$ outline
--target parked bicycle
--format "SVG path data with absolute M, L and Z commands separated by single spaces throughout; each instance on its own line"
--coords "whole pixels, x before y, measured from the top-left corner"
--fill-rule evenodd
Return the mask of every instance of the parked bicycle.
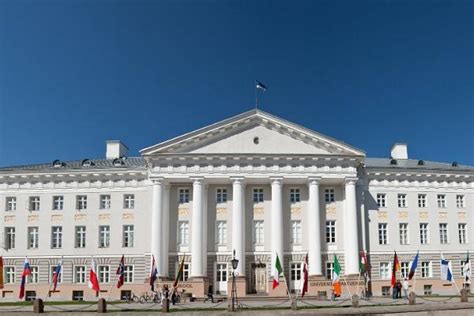
M 140 297 L 136 295 L 133 292 L 131 295 L 126 297 L 126 302 L 129 303 L 139 303 L 140 301 Z

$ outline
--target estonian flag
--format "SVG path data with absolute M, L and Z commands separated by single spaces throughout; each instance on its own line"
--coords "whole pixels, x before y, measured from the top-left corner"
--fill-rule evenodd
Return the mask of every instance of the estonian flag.
M 441 279 L 447 281 L 452 282 L 453 278 L 451 266 L 450 261 L 446 260 L 445 260 L 443 256 L 441 256 Z
M 419 253 L 418 251 L 413 261 L 409 272 L 408 279 L 411 280 L 414 276 L 418 263 Z
M 268 90 L 267 89 L 267 88 L 264 84 L 257 80 L 256 81 L 256 89 L 260 89 L 264 91 Z

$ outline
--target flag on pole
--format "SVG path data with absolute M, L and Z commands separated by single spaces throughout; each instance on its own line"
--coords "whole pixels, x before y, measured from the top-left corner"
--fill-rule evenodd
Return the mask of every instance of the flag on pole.
M 418 263 L 419 257 L 419 251 L 418 251 L 412 262 L 409 273 L 408 278 L 410 280 L 414 277 Z
M 463 267 L 464 283 L 466 284 L 470 284 L 471 282 L 471 266 L 469 252 L 468 250 L 466 260 Z
M 333 271 L 332 280 L 332 284 L 335 296 L 337 297 L 341 296 L 342 292 L 340 280 L 341 267 L 340 265 L 337 257 L 335 253 L 334 256 Z
M 23 271 L 21 277 L 21 282 L 20 286 L 19 299 L 23 299 L 25 295 L 25 288 L 26 280 L 27 276 L 31 276 L 31 269 L 28 260 L 28 258 L 25 258 L 24 266 Z
M 95 264 L 95 262 L 93 258 L 91 260 L 91 267 L 89 273 L 89 280 L 88 284 L 89 288 L 93 289 L 96 293 L 100 292 L 100 287 L 99 282 L 97 276 Z
M 304 296 L 308 291 L 308 254 L 306 254 L 303 265 L 303 284 L 301 292 L 301 297 L 305 297 Z
M 445 260 L 443 255 L 441 255 L 441 279 L 447 281 L 452 282 L 453 279 L 452 272 L 451 264 L 449 260 Z
M 259 90 L 266 91 L 267 89 L 267 88 L 264 84 L 257 80 L 256 81 L 256 89 L 261 89 Z
M 154 291 L 155 287 L 155 281 L 157 280 L 157 276 L 158 272 L 157 269 L 154 255 L 152 255 L 152 260 L 150 274 L 150 281 L 151 291 Z
M 279 284 L 279 276 L 282 272 L 283 270 L 279 259 L 278 254 L 276 254 L 275 269 L 273 279 L 273 289 L 275 289 Z
M 52 280 L 53 286 L 53 292 L 56 291 L 57 285 L 60 278 L 60 276 L 62 272 L 62 260 L 60 260 L 55 268 L 53 272 Z
M 124 285 L 125 267 L 124 255 L 122 255 L 120 262 L 118 269 L 117 267 L 116 275 L 118 275 L 117 288 L 119 288 Z
M 173 287 L 174 288 L 176 288 L 180 279 L 182 278 L 184 269 L 184 262 L 185 256 L 183 256 L 179 269 L 174 282 Z
M 3 257 L 0 256 L 0 289 L 3 289 L 4 287 L 3 269 Z
M 400 271 L 400 263 L 397 256 L 396 252 L 395 250 L 394 257 L 392 270 L 391 285 L 392 289 L 395 286 L 397 279 L 396 271 Z

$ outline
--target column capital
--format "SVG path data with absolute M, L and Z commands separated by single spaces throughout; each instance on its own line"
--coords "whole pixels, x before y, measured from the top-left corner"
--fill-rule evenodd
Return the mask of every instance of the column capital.
M 160 176 L 150 176 L 149 178 L 152 182 L 154 184 L 164 184 L 164 178 Z
M 245 181 L 245 177 L 241 176 L 231 176 L 230 179 L 233 183 L 242 183 L 242 185 Z
M 270 179 L 273 185 L 274 184 L 282 184 L 283 180 L 283 177 L 281 176 L 273 176 L 271 177 L 270 178 Z
M 319 185 L 321 181 L 322 178 L 317 176 L 309 176 L 308 179 L 308 183 L 311 184 Z
M 200 176 L 196 176 L 194 177 L 190 177 L 190 180 L 194 181 L 192 182 L 195 183 L 201 183 L 201 185 L 204 181 L 204 177 Z
M 357 177 L 348 177 L 344 178 L 344 181 L 345 185 L 355 185 L 357 183 L 358 179 Z

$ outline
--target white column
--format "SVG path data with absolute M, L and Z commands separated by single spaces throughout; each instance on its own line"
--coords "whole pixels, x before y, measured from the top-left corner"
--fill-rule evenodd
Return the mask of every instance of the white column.
M 271 213 L 271 236 L 272 260 L 271 264 L 272 270 L 272 275 L 274 275 L 276 256 L 277 253 L 279 258 L 282 266 L 284 265 L 283 242 L 283 220 L 282 197 L 282 178 L 273 178 L 271 184 L 272 200 L 271 204 L 272 208 Z
M 233 186 L 232 217 L 232 250 L 235 250 L 235 255 L 239 262 L 238 266 L 236 270 L 239 276 L 245 276 L 245 208 L 244 189 L 243 178 L 233 178 Z
M 308 215 L 308 253 L 309 275 L 322 275 L 321 248 L 321 216 L 320 212 L 319 189 L 320 178 L 309 178 L 309 192 Z
M 163 235 L 162 228 L 164 224 L 163 221 L 163 210 L 162 206 L 163 190 L 163 186 L 162 179 L 152 179 L 153 183 L 152 211 L 151 226 L 151 254 L 154 255 L 156 261 L 158 273 L 159 276 L 163 276 L 162 266 L 163 252 Z
M 162 258 L 163 258 L 161 271 L 164 277 L 169 277 L 169 237 L 170 223 L 169 214 L 170 210 L 169 207 L 170 189 L 169 185 L 165 185 L 163 189 L 163 224 L 162 229 L 163 239 Z
M 195 178 L 193 180 L 192 223 L 192 236 L 191 247 L 192 245 L 191 254 L 192 255 L 191 262 L 191 277 L 204 277 L 203 268 L 203 242 L 204 244 L 203 235 L 203 190 L 203 183 L 202 178 Z
M 203 238 L 202 236 L 203 244 L 203 266 L 202 270 L 205 276 L 206 274 L 207 276 L 208 253 L 208 221 L 208 185 L 204 183 L 203 204 Z
M 344 244 L 345 266 L 345 275 L 358 274 L 359 270 L 358 228 L 357 214 L 356 195 L 356 185 L 357 179 L 353 178 L 348 178 L 345 182 L 345 189 L 344 218 Z

